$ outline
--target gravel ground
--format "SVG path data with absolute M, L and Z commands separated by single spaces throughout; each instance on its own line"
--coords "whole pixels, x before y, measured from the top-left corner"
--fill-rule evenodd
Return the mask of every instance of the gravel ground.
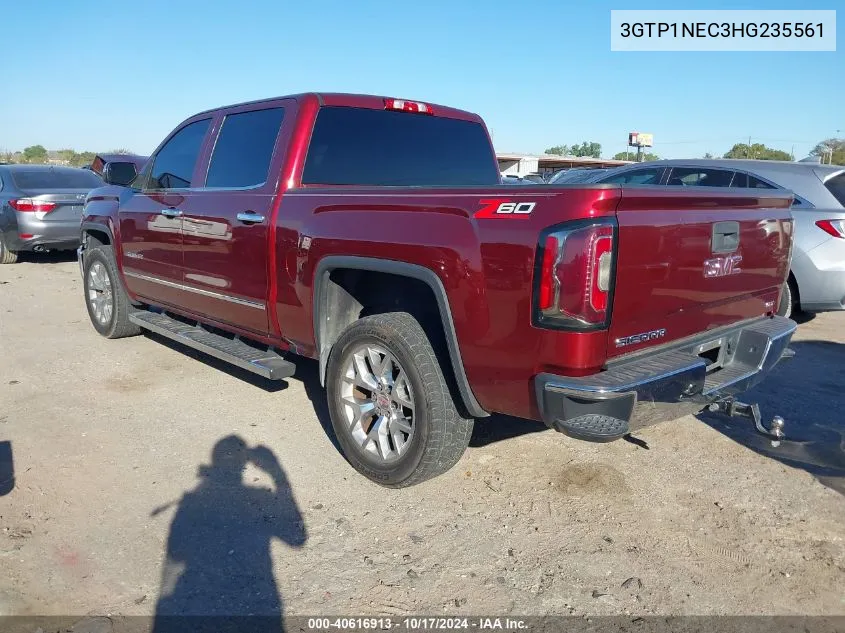
M 793 347 L 799 355 L 753 394 L 767 416 L 783 414 L 790 440 L 778 448 L 748 430 L 748 423 L 689 417 L 640 431 L 634 441 L 597 445 L 569 439 L 532 422 L 497 416 L 479 423 L 464 459 L 446 475 L 407 490 L 391 491 L 370 483 L 347 466 L 325 431 L 327 420 L 313 362 L 303 362 L 295 378 L 275 386 L 147 335 L 110 342 L 98 336 L 87 319 L 76 262 L 66 256 L 42 256 L 0 269 L 0 440 L 11 440 L 17 485 L 0 503 L 0 614 L 155 614 L 189 609 L 231 613 L 283 611 L 287 614 L 845 614 L 845 440 L 845 313 L 822 314 L 801 324 Z

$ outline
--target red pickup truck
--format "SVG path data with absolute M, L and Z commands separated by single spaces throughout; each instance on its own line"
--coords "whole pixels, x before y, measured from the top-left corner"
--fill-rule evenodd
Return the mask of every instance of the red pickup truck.
M 556 430 L 584 440 L 613 441 L 639 426 L 710 407 L 739 412 L 734 396 L 760 381 L 784 355 L 796 324 L 774 314 L 791 258 L 791 196 L 777 191 L 602 185 L 508 187 L 502 184 L 490 138 L 480 116 L 439 105 L 364 95 L 302 94 L 208 110 L 187 119 L 166 138 L 131 184 L 92 190 L 84 207 L 79 255 L 87 308 L 96 331 L 111 339 L 150 330 L 274 380 L 292 376 L 298 357 L 317 358 L 335 433 L 348 461 L 360 472 L 385 486 L 407 486 L 444 472 L 457 462 L 469 442 L 474 420 L 496 412 L 541 420 Z

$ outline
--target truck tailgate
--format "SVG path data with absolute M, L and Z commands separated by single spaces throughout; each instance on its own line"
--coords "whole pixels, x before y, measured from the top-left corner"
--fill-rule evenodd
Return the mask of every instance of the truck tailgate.
M 653 187 L 626 187 L 616 211 L 619 230 L 616 280 L 608 345 L 608 358 L 653 346 L 772 312 L 776 309 L 780 290 L 788 274 L 792 240 L 791 194 L 771 191 L 720 190 L 692 187 L 679 190 Z

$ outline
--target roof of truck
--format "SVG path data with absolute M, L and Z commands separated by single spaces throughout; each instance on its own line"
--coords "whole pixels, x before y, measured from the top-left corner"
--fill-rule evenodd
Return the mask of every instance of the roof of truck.
M 216 112 L 221 110 L 273 102 L 282 99 L 295 99 L 300 100 L 310 98 L 316 98 L 320 106 L 339 106 L 384 109 L 384 100 L 391 98 L 428 104 L 432 109 L 435 116 L 444 116 L 471 120 L 482 122 L 481 117 L 475 113 L 419 99 L 407 99 L 400 97 L 392 97 L 366 94 L 323 92 L 308 92 L 288 95 L 284 95 L 211 108 L 194 115 L 190 118 L 203 114 Z

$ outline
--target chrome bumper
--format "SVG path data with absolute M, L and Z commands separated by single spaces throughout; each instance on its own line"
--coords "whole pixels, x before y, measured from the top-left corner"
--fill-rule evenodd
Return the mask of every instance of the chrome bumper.
M 538 404 L 544 423 L 555 428 L 555 422 L 592 414 L 600 414 L 627 421 L 632 429 L 698 412 L 708 404 L 742 393 L 759 383 L 782 358 L 790 358 L 794 353 L 787 348 L 797 325 L 786 317 L 771 317 L 705 335 L 653 352 L 644 352 L 610 365 L 605 372 L 583 377 L 566 377 L 549 374 L 538 374 L 535 385 Z M 719 350 L 719 360 L 713 364 L 698 354 L 715 347 Z

